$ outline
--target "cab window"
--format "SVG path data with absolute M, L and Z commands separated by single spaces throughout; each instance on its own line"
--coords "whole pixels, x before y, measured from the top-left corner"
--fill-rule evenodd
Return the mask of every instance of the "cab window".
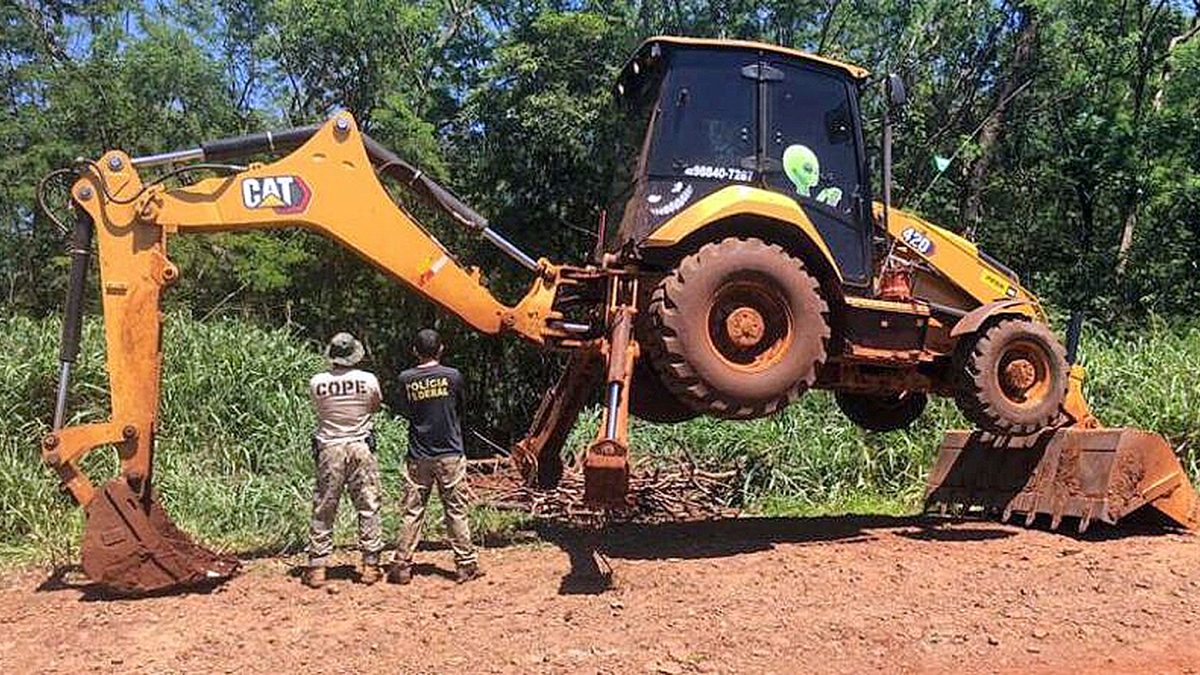
M 672 56 L 671 68 L 659 99 L 659 113 L 654 131 L 654 144 L 648 166 L 648 174 L 661 177 L 685 177 L 723 181 L 749 181 L 754 179 L 756 99 L 754 83 L 741 75 L 741 69 L 749 60 L 745 54 L 718 50 L 682 50 Z

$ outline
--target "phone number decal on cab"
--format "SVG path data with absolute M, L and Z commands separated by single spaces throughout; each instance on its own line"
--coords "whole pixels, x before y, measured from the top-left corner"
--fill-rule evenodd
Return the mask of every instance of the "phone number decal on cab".
M 742 182 L 750 182 L 754 180 L 754 171 L 745 169 L 730 167 L 720 167 L 705 165 L 693 165 L 686 168 L 683 173 L 687 176 L 691 177 L 708 178 L 713 178 L 721 180 L 730 180 Z

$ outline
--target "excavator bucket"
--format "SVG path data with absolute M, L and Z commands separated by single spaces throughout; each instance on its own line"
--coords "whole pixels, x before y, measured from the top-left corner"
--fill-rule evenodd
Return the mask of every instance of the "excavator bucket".
M 124 478 L 110 480 L 86 507 L 86 523 L 81 553 L 83 569 L 90 579 L 110 591 L 123 595 L 139 595 L 170 590 L 179 590 L 220 582 L 234 574 L 240 565 L 236 558 L 220 555 L 196 544 L 173 524 L 153 494 L 147 499 L 133 490 Z
M 1000 437 L 980 431 L 953 431 L 946 433 L 927 485 L 925 505 L 971 509 L 1000 514 L 1005 522 L 1015 514 L 1024 515 L 1026 525 L 1032 525 L 1039 514 L 1049 515 L 1051 528 L 1056 530 L 1064 517 L 1078 518 L 1078 532 L 1084 532 L 1095 519 L 1114 526 L 1120 519 L 1140 511 L 1166 518 L 1170 525 L 1191 530 L 1200 525 L 1200 506 L 1197 495 L 1173 450 L 1161 435 L 1135 429 L 1063 427 L 1024 437 Z

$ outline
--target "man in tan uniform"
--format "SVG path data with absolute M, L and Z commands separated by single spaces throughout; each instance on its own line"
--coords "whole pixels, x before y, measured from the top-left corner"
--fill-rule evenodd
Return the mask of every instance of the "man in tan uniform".
M 414 552 L 421 538 L 427 501 L 435 484 L 443 505 L 446 528 L 450 536 L 457 571 L 456 580 L 460 583 L 483 577 L 469 533 L 466 463 L 459 415 L 464 397 L 463 378 L 458 370 L 439 363 L 442 347 L 438 334 L 430 329 L 422 329 L 416 336 L 413 349 L 419 365 L 400 374 L 400 383 L 404 390 L 401 411 L 408 422 L 409 445 L 406 463 L 406 494 L 402 530 L 394 562 L 388 573 L 389 583 L 406 584 L 411 582 L 411 566 Z
M 344 486 L 348 489 L 358 515 L 359 546 L 362 553 L 362 565 L 359 572 L 360 581 L 371 585 L 380 579 L 379 554 L 383 547 L 381 535 L 379 467 L 374 450 L 373 415 L 380 409 L 381 393 L 377 378 L 371 373 L 354 367 L 364 356 L 363 345 L 350 334 L 342 332 L 332 338 L 326 351 L 330 366 L 328 370 L 314 375 L 310 381 L 310 395 L 318 417 L 318 428 L 312 440 L 317 469 L 309 549 L 309 564 L 301 578 L 305 585 L 316 589 L 325 583 L 325 567 L 333 550 L 333 528 Z

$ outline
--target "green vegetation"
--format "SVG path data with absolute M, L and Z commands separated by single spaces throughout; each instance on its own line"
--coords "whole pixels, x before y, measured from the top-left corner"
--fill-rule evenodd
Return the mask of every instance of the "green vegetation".
M 304 387 L 310 374 L 325 366 L 316 346 L 282 330 L 266 330 L 232 319 L 201 323 L 174 315 L 166 321 L 163 398 L 155 480 L 168 510 L 181 527 L 207 543 L 240 551 L 296 551 L 305 543 L 312 475 L 308 438 L 314 423 Z M 918 506 L 923 480 L 943 429 L 963 424 L 950 402 L 938 399 L 911 431 L 884 435 L 864 432 L 847 423 L 825 393 L 812 393 L 780 415 L 743 424 L 702 418 L 678 425 L 634 424 L 632 445 L 644 462 L 673 462 L 686 454 L 705 467 L 743 467 L 742 500 L 751 512 L 798 515 L 850 512 L 910 512 Z M 0 562 L 70 560 L 79 539 L 82 515 L 57 489 L 57 477 L 39 462 L 37 447 L 50 413 L 56 369 L 57 321 L 15 317 L 0 320 L 0 368 L 7 386 L 0 390 Z M 1200 399 L 1200 326 L 1154 324 L 1147 333 L 1088 336 L 1083 356 L 1094 372 L 1089 388 L 1103 418 L 1113 424 L 1132 423 L 1164 433 L 1175 446 L 1183 446 L 1189 468 L 1197 475 Z M 99 324 L 91 321 L 87 329 L 71 406 L 76 422 L 103 420 L 107 407 Z M 379 423 L 387 531 L 397 531 L 404 427 L 385 413 Z M 474 515 L 482 537 L 501 534 L 518 524 L 512 516 L 481 510 Z M 102 479 L 115 473 L 113 453 L 102 452 L 86 465 L 93 478 Z M 580 448 L 595 433 L 595 413 L 578 424 L 570 445 Z M 353 543 L 352 514 L 346 506 L 338 531 L 339 542 Z M 536 399 L 521 402 L 531 412 Z
M 316 347 L 283 330 L 264 330 L 232 319 L 201 323 L 181 317 L 168 317 L 164 339 L 164 374 L 154 482 L 170 515 L 183 529 L 210 544 L 242 551 L 298 551 L 306 542 L 312 490 L 310 436 L 316 423 L 307 396 L 307 378 L 327 365 Z M 0 320 L 0 370 L 7 385 L 0 397 L 0 562 L 72 559 L 82 531 L 82 512 L 58 488 L 57 476 L 39 461 L 38 441 L 48 429 L 57 365 L 58 321 L 13 317 Z M 72 389 L 70 424 L 106 420 L 108 405 L 100 322 L 88 322 Z M 388 497 L 383 508 L 385 527 L 393 534 L 398 529 L 405 429 L 403 423 L 385 414 L 378 421 L 382 477 Z M 116 474 L 115 452 L 97 451 L 84 465 L 97 484 Z M 514 526 L 513 516 L 480 509 L 474 516 L 484 535 Z M 352 514 L 347 506 L 337 527 L 340 540 L 353 542 Z M 433 532 L 440 528 L 440 513 L 435 506 L 430 518 Z

